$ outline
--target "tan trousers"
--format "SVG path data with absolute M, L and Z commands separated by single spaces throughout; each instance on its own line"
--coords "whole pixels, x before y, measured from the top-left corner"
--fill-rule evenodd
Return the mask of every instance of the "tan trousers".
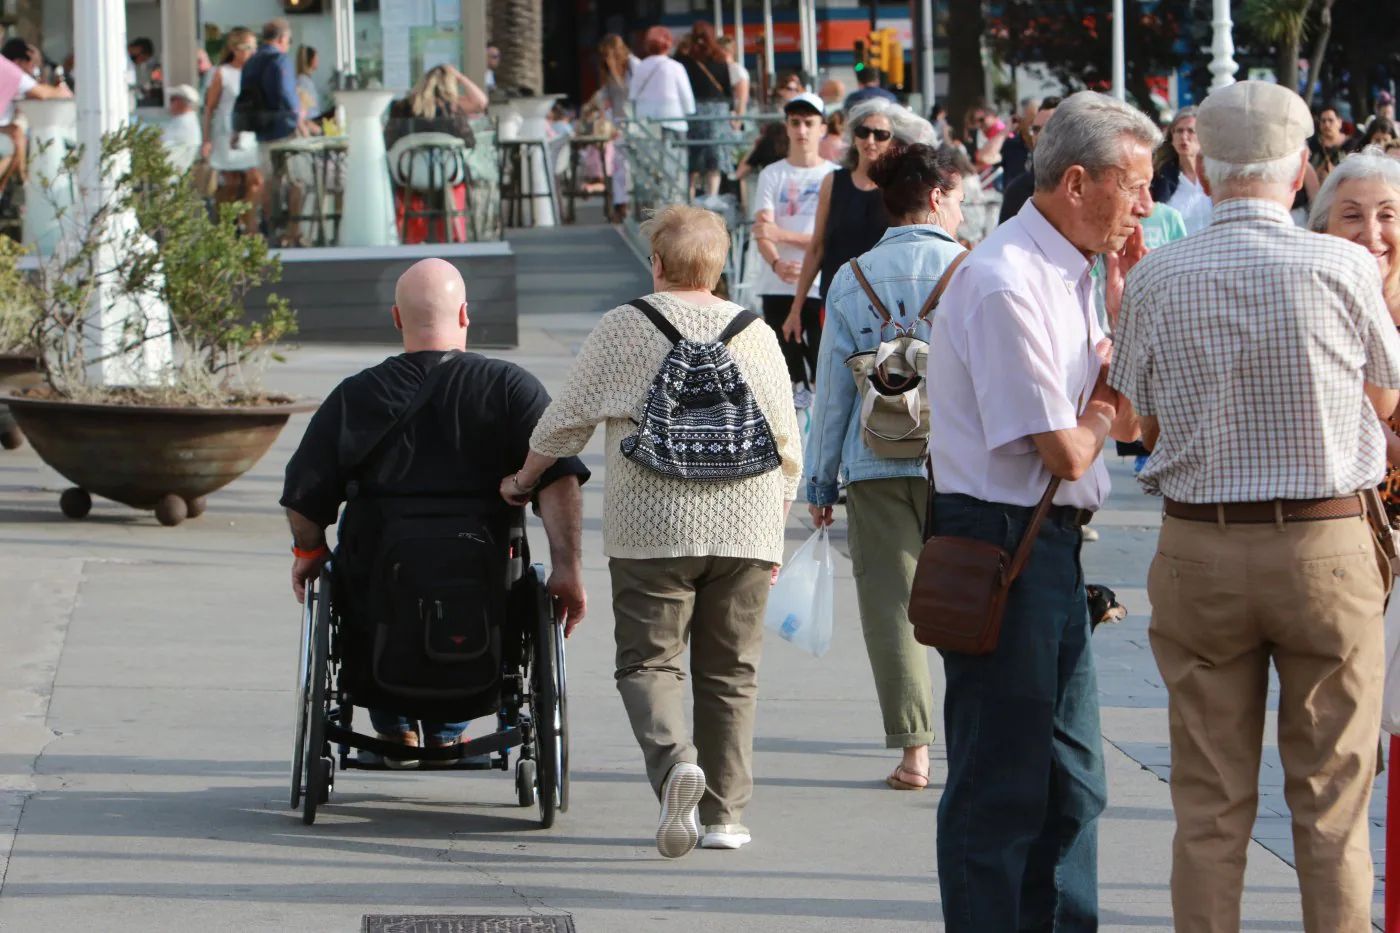
M 705 825 L 738 823 L 752 795 L 752 749 L 764 612 L 769 592 L 772 564 L 753 560 L 721 557 L 610 560 L 616 640 L 616 680 L 654 790 L 658 793 L 670 768 L 680 762 L 698 763 L 705 774 L 707 789 L 699 805 L 700 822 Z M 685 674 L 680 659 L 689 640 L 694 729 L 693 742 L 685 720 Z
M 1383 679 L 1383 603 L 1390 582 L 1364 518 L 1277 524 L 1220 524 L 1165 518 L 1149 580 L 1151 645 L 1169 694 L 1172 796 L 1176 819 L 1171 886 L 1176 930 L 1238 932 L 1246 852 L 1255 818 L 1270 659 L 1279 676 L 1278 746 L 1285 773 L 1285 797 L 1290 809 L 1305 929 L 1314 933 L 1364 933 L 1370 929 L 1373 868 L 1367 829 L 1367 812 L 1376 765 Z

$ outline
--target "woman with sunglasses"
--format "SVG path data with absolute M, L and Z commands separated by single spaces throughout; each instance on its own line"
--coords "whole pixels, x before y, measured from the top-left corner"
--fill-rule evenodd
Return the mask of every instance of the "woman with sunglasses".
M 854 257 L 873 249 L 890 223 L 876 185 L 869 173 L 873 163 L 892 149 L 916 143 L 934 144 L 933 126 L 897 103 L 875 98 L 853 107 L 848 116 L 844 131 L 848 146 L 842 168 L 826 178 L 820 191 L 813 237 L 805 254 L 792 308 L 781 330 L 785 340 L 801 340 L 803 300 L 819 274 L 819 297 L 824 304 L 835 274 Z

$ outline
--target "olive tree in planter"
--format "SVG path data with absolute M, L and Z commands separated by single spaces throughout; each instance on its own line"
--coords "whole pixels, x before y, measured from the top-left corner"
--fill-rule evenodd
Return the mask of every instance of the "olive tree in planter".
M 250 290 L 280 277 L 280 265 L 260 238 L 240 236 L 238 218 L 247 205 L 227 204 L 213 217 L 189 181 L 170 166 L 156 129 L 130 126 L 104 137 L 100 163 L 108 194 L 95 204 L 78 192 L 83 215 L 59 216 L 66 233 L 53 255 L 37 257 L 30 275 L 0 269 L 0 291 L 15 288 L 35 310 L 31 338 L 43 356 L 45 384 L 5 398 L 40 458 L 76 485 L 62 494 L 63 513 L 78 519 L 90 510 L 92 492 L 136 508 L 154 510 L 162 524 L 174 525 L 205 510 L 205 497 L 248 471 L 269 448 L 290 415 L 315 406 L 262 392 L 257 385 L 264 363 L 275 356 L 277 342 L 295 331 L 294 315 L 284 302 L 273 298 L 262 318 L 248 321 L 243 300 Z M 114 361 L 140 354 L 151 341 L 171 341 L 172 362 L 132 385 L 101 384 L 97 376 Z M 100 333 L 93 302 L 106 300 L 137 307 L 117 333 Z M 77 172 L 78 152 L 67 157 L 64 172 Z
M 37 385 L 42 382 L 41 356 L 33 341 L 36 311 L 25 288 L 16 287 L 20 277 L 17 265 L 24 252 L 18 243 L 7 237 L 0 236 L 0 393 Z M 0 449 L 16 449 L 23 444 L 23 433 L 6 405 L 0 403 Z

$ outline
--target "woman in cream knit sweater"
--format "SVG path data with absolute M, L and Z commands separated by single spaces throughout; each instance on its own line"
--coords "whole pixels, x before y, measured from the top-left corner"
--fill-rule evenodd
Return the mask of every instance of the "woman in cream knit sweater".
M 525 502 L 538 479 L 554 460 L 581 452 L 600 423 L 606 424 L 605 551 L 610 559 L 617 648 L 615 678 L 662 807 L 656 843 L 663 856 L 678 857 L 699 843 L 709 848 L 736 848 L 751 840 L 739 818 L 752 793 L 751 753 L 762 623 L 769 587 L 782 560 L 785 519 L 802 474 L 800 442 L 787 368 L 774 332 L 763 325 L 746 327 L 729 344 L 730 351 L 768 422 L 781 459 L 781 469 L 729 482 L 697 482 L 663 476 L 622 456 L 620 442 L 637 430 L 649 388 L 672 343 L 639 310 L 624 304 L 605 315 L 583 345 L 565 387 L 537 423 L 526 465 L 502 482 L 502 494 L 512 502 Z M 714 341 L 741 308 L 713 295 L 729 247 L 729 234 L 718 215 L 696 208 L 672 205 L 642 226 L 651 243 L 655 293 L 646 298 L 687 340 Z M 690 640 L 695 723 L 693 740 L 686 727 L 683 652 Z

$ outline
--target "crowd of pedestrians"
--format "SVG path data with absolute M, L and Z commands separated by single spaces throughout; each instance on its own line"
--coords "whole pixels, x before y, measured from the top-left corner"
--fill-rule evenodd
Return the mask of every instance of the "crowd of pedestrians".
M 1138 459 L 1140 485 L 1163 500 L 1165 518 L 1148 578 L 1152 649 L 1168 691 L 1175 835 L 1171 887 L 1177 929 L 1238 930 L 1245 855 L 1254 816 L 1270 669 L 1279 677 L 1279 735 L 1307 930 L 1367 931 L 1374 878 L 1365 821 L 1377 756 L 1383 676 L 1382 616 L 1392 581 L 1387 518 L 1368 514 L 1367 496 L 1400 461 L 1393 419 L 1400 396 L 1400 161 L 1387 155 L 1393 117 L 1380 112 L 1351 138 L 1330 106 L 1315 117 L 1292 90 L 1251 80 L 1219 90 L 1161 127 L 1132 106 L 1093 92 L 1025 101 L 1012 122 L 982 104 L 968 111 L 957 139 L 890 99 L 867 69 L 852 96 L 833 86 L 813 94 L 797 74 L 776 75 L 772 103 L 783 114 L 735 166 L 726 126 L 748 105 L 748 76 L 706 23 L 679 44 L 665 27 L 648 30 L 641 59 L 615 36 L 600 45 L 600 113 L 654 120 L 670 142 L 687 141 L 690 198 L 705 206 L 728 175 L 755 176 L 749 206 L 758 267 L 753 311 L 721 297 L 731 234 L 720 214 L 697 205 L 666 205 L 644 221 L 653 292 L 608 312 L 585 341 L 558 397 L 531 410 L 529 438 L 495 491 L 517 507 L 536 497 L 603 427 L 606 446 L 604 545 L 611 583 L 616 683 L 661 811 L 655 839 L 662 856 L 745 846 L 765 601 L 784 559 L 784 528 L 799 493 L 815 526 L 832 526 L 844 500 L 859 614 L 886 746 L 900 755 L 882 781 L 898 792 L 928 788 L 935 704 L 917 593 L 929 536 L 1027 556 L 1010 571 L 987 650 L 940 647 L 947 777 L 938 806 L 936 844 L 943 916 L 950 931 L 1098 929 L 1097 822 L 1108 801 L 1082 546 L 1111 489 L 1102 450 L 1111 438 Z M 404 103 L 403 119 L 460 119 L 479 90 L 447 71 Z M 973 245 L 964 234 L 963 204 L 993 186 L 1006 195 L 1000 223 Z M 575 627 L 584 608 L 574 553 L 560 587 Z M 466 307 L 452 292 L 450 342 L 465 341 Z M 823 152 L 838 108 L 844 152 L 840 166 Z M 236 85 L 241 38 L 215 80 Z M 262 65 L 282 77 L 280 34 Z M 626 185 L 610 194 L 614 217 L 627 210 Z M 692 683 L 693 723 L 684 709 L 687 666 Z M 626 146 L 608 156 L 626 174 Z

